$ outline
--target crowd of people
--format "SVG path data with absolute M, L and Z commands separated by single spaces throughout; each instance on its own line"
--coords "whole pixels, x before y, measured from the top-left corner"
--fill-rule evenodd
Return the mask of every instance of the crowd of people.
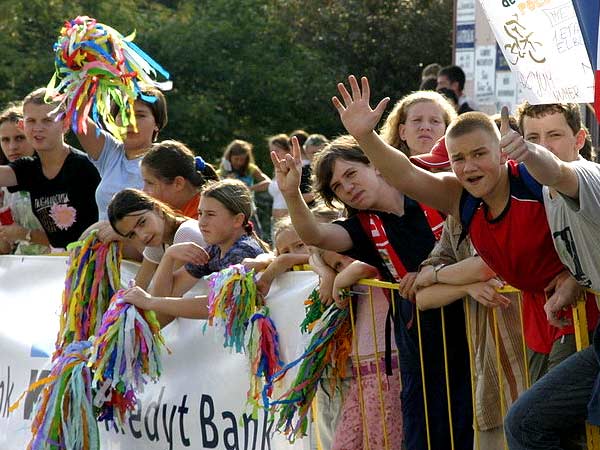
M 125 292 L 124 300 L 144 309 L 155 310 L 163 327 L 176 317 L 207 319 L 207 297 L 185 295 L 204 276 L 239 262 L 257 271 L 257 289 L 266 296 L 275 277 L 297 265 L 309 263 L 320 279 L 319 292 L 324 303 L 347 309 L 348 297 L 339 293 L 349 288 L 356 303 L 356 349 L 350 362 L 352 375 L 331 393 L 324 382 L 316 397 L 320 414 L 313 422 L 323 449 L 369 449 L 474 449 L 474 426 L 480 448 L 530 449 L 585 448 L 585 421 L 600 424 L 600 403 L 597 384 L 599 366 L 593 346 L 577 353 L 570 305 L 584 297 L 590 338 L 599 319 L 597 301 L 584 289 L 600 291 L 600 195 L 600 172 L 577 104 L 520 105 L 512 118 L 506 110 L 492 117 L 474 110 L 464 94 L 465 74 L 459 66 L 426 66 L 420 88 L 398 100 L 378 129 L 390 99 L 383 99 L 372 109 L 368 79 L 351 76 L 332 101 L 348 134 L 331 139 L 299 130 L 266 139 L 274 170 L 263 170 L 255 163 L 252 143 L 236 138 L 226 147 L 217 169 L 181 142 L 157 139 L 168 119 L 166 98 L 158 89 L 145 89 L 134 105 L 135 122 L 120 141 L 88 120 L 87 130 L 77 134 L 81 151 L 64 143 L 67 130 L 58 102 L 45 102 L 46 90 L 39 88 L 0 114 L 0 145 L 7 163 L 0 165 L 0 253 L 42 254 L 61 250 L 94 230 L 103 242 L 121 241 L 125 256 L 141 262 L 134 286 Z M 261 229 L 253 193 L 268 192 L 273 199 L 270 233 Z M 364 277 L 398 283 L 398 296 L 374 289 L 372 309 L 363 287 L 356 283 Z M 522 298 L 498 292 L 506 283 L 520 290 Z M 503 418 L 501 400 L 511 409 Z

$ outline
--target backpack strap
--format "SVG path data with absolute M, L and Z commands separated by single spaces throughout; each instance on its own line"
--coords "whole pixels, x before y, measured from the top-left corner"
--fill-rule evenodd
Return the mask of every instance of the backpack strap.
M 419 202 L 419 205 L 425 215 L 428 223 L 434 236 L 436 241 L 440 240 L 443 229 L 443 227 L 445 220 L 445 216 L 437 210 L 429 206 Z
M 520 178 L 527 189 L 534 197 L 537 200 L 543 204 L 543 186 L 531 175 L 527 169 L 524 164 L 521 163 L 516 166 L 517 170 L 516 176 Z
M 396 282 L 398 282 L 406 275 L 407 271 L 404 265 L 396 252 L 391 245 L 387 237 L 381 218 L 376 214 L 360 211 L 358 215 L 362 228 L 375 246 L 385 266 Z

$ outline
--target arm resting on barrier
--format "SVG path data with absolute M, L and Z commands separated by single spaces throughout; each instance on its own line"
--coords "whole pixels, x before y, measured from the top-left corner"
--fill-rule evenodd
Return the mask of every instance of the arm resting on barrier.
M 194 319 L 208 319 L 207 296 L 201 296 L 190 298 L 164 297 L 152 296 L 142 289 L 137 287 L 126 290 L 123 296 L 123 301 L 132 304 L 141 309 L 155 311 L 156 313 L 168 315 L 174 317 L 178 317 Z

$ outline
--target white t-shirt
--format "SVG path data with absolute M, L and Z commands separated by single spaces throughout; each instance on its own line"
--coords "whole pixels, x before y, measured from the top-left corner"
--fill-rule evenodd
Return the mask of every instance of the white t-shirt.
M 579 185 L 579 195 L 577 200 L 561 195 L 550 198 L 548 186 L 543 188 L 544 202 L 548 220 L 557 252 L 561 260 L 580 284 L 600 291 L 600 165 L 583 159 L 570 163 L 578 175 Z
M 95 196 L 99 214 L 99 220 L 108 220 L 107 213 L 107 208 L 114 194 L 126 188 L 131 188 L 142 189 L 144 184 L 140 168 L 141 160 L 143 156 L 130 160 L 126 156 L 123 143 L 118 141 L 109 133 L 105 131 L 100 131 L 106 140 L 98 160 L 93 160 L 88 154 L 88 157 L 100 174 L 101 180 L 97 187 Z
M 279 189 L 276 179 L 272 179 L 269 185 L 268 189 L 268 193 L 272 196 L 273 200 L 272 209 L 279 209 L 288 210 L 287 205 L 283 196 L 283 195 Z
M 200 231 L 198 221 L 194 219 L 189 219 L 181 224 L 175 233 L 174 237 L 173 244 L 188 242 L 193 242 L 202 247 L 207 246 Z M 143 257 L 154 264 L 159 264 L 165 251 L 168 246 L 160 247 L 146 247 L 143 253 Z

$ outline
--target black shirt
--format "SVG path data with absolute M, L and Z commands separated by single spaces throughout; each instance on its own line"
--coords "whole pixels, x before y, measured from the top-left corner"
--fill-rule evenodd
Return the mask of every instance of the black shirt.
M 30 193 L 32 210 L 46 232 L 51 245 L 56 248 L 65 248 L 71 242 L 78 240 L 80 236 L 87 228 L 98 220 L 98 210 L 95 198 L 95 191 L 100 181 L 100 177 L 96 169 L 83 152 L 70 147 L 70 151 L 57 175 L 51 179 L 46 178 L 43 172 L 41 162 L 37 155 L 21 158 L 9 164 L 16 176 L 18 184 L 9 188 L 10 192 L 26 191 Z

